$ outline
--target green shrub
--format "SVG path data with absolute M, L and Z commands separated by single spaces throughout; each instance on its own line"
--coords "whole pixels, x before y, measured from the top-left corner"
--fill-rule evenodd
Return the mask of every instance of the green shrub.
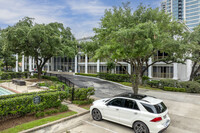
M 63 112 L 68 110 L 68 106 L 67 105 L 63 105 L 63 103 L 59 108 L 59 112 Z
M 39 94 L 51 92 L 56 92 L 56 90 L 49 90 L 45 91 L 34 92 L 26 93 L 21 93 L 8 95 L 4 95 L 0 96 L 0 100 L 5 99 L 13 98 L 22 96 L 35 95 L 37 94 L 35 93 Z
M 160 81 L 158 80 L 150 80 L 152 81 L 147 81 L 147 84 L 151 86 L 152 87 L 160 88 L 159 87 L 159 85 Z
M 2 118 L 7 116 L 14 113 L 12 112 L 15 111 L 16 111 L 16 115 L 24 115 L 28 113 L 35 112 L 43 111 L 46 109 L 50 108 L 57 107 L 61 106 L 61 102 L 65 99 L 67 99 L 67 95 L 66 92 L 62 91 L 55 91 L 57 92 L 39 93 L 37 95 L 41 97 L 41 102 L 38 104 L 34 104 L 33 101 L 33 97 L 37 96 L 36 95 L 36 94 L 29 95 L 24 95 L 12 98 L 4 99 L 5 100 L 0 100 L 0 117 Z
M 78 100 L 73 101 L 73 104 L 81 105 L 85 105 L 92 104 L 94 100 L 95 99 L 90 99 L 86 100 L 82 100 L 84 101 Z
M 44 117 L 45 115 L 45 113 L 43 112 L 37 112 L 35 115 L 35 117 L 39 118 L 40 117 Z
M 49 89 L 53 89 L 52 90 L 56 89 L 56 86 L 52 86 L 54 85 L 50 86 L 49 85 Z
M 54 113 L 58 113 L 60 111 L 58 109 L 55 109 L 51 110 L 52 115 Z
M 130 80 L 130 76 L 127 74 L 118 74 L 104 73 L 99 73 L 98 72 L 97 77 L 108 80 L 118 82 L 132 82 Z M 147 76 L 143 76 L 142 81 L 144 83 L 146 83 L 149 79 L 149 77 Z
M 6 80 L 16 78 L 27 78 L 29 74 L 29 72 L 3 72 L 3 74 L 2 72 L 0 76 L 2 80 Z
M 36 73 L 34 73 L 32 77 L 31 75 L 31 78 L 38 78 L 38 74 Z
M 159 85 L 163 87 L 162 88 L 166 86 L 167 87 L 180 87 L 180 85 L 178 81 L 177 80 L 169 79 L 161 79 L 159 83 L 161 84 Z
M 142 83 L 145 84 L 149 81 L 150 78 L 147 76 L 143 76 L 142 79 Z
M 186 92 L 193 93 L 200 93 L 200 83 L 199 83 L 195 81 L 186 81 L 184 82 L 180 82 L 180 85 L 181 87 L 186 89 Z
M 194 79 L 195 81 L 200 80 L 200 74 L 198 77 L 197 75 Z
M 181 88 L 169 87 L 164 87 L 165 92 L 166 91 L 170 91 L 181 92 L 185 92 L 187 90 L 185 88 Z
M 127 74 L 117 74 L 103 73 L 98 73 L 98 77 L 104 79 L 118 82 L 130 82 L 130 76 Z
M 43 80 L 44 79 L 47 79 L 53 81 L 59 81 L 59 80 L 56 76 L 52 76 L 42 75 Z
M 51 115 L 52 113 L 52 111 L 50 110 L 46 111 L 45 112 L 46 115 Z
M 195 81 L 199 83 L 200 83 L 200 79 L 199 79 L 197 80 Z
M 46 83 L 39 83 L 39 86 L 46 86 Z
M 88 87 L 90 88 L 76 88 L 74 92 L 74 100 L 85 100 L 90 99 L 88 98 L 92 95 L 94 95 L 95 91 L 93 87 Z M 72 90 L 73 89 L 69 88 L 69 96 L 71 99 Z
M 79 73 L 74 73 L 77 75 L 89 76 L 93 77 L 97 77 L 97 74 L 91 74 Z

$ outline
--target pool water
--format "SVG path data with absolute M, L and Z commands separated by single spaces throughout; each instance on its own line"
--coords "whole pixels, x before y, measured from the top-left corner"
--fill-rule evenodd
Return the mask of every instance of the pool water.
M 14 92 L 8 90 L 1 87 L 0 88 L 0 95 L 4 95 L 15 94 Z

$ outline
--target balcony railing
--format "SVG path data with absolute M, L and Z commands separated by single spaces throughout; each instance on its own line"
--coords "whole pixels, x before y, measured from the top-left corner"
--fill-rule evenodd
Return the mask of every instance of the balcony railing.
M 163 73 L 153 72 L 153 77 L 156 78 L 173 78 L 173 73 Z

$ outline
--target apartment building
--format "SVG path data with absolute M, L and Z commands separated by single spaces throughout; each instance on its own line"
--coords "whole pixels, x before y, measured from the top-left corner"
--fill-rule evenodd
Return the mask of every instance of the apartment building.
M 161 3 L 161 9 L 162 9 L 167 13 L 171 14 L 176 19 L 178 19 L 186 23 L 186 24 L 191 30 L 196 26 L 200 24 L 200 0 L 166 0 Z

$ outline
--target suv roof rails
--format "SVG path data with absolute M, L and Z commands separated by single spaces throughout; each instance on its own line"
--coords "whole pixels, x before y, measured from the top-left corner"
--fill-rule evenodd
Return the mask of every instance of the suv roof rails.
M 135 95 L 134 93 L 126 92 L 124 93 L 123 93 L 113 96 L 116 97 L 125 97 L 135 99 L 141 100 L 146 97 L 147 97 L 147 95 L 143 95 L 139 94 Z

